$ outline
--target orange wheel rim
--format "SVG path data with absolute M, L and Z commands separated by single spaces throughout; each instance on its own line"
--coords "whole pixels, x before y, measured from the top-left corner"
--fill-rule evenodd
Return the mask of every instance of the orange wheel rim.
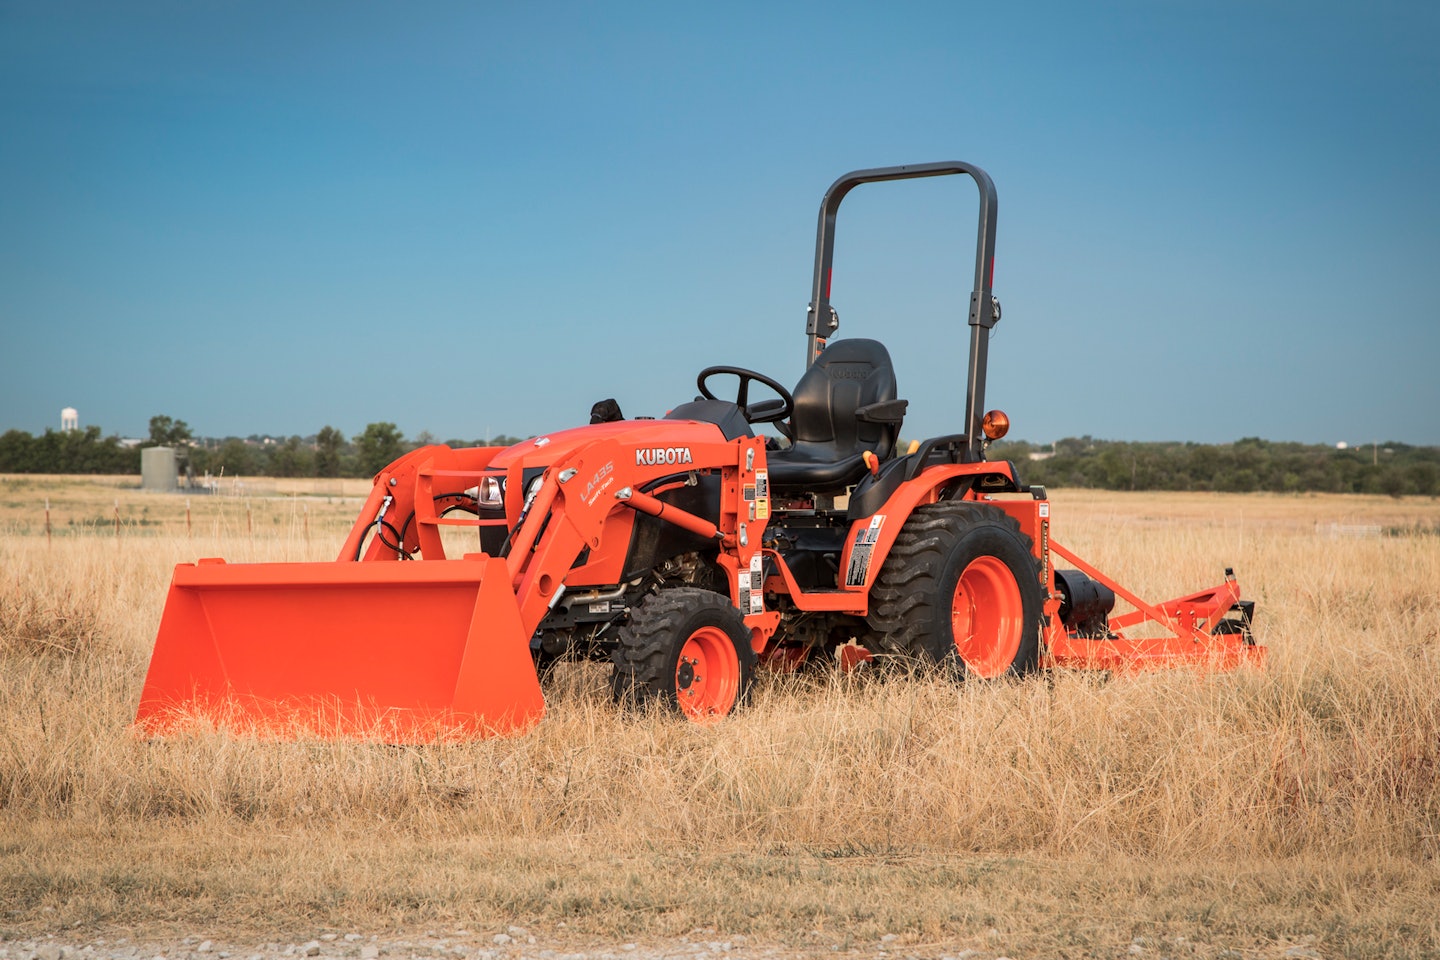
M 968 671 L 981 677 L 996 677 L 1008 670 L 1018 654 L 1024 629 L 1023 603 L 1019 586 L 1011 570 L 996 557 L 984 556 L 972 561 L 961 574 L 952 600 L 951 621 L 955 646 Z
M 717 627 L 707 626 L 696 630 L 683 645 L 676 668 L 676 697 L 682 711 L 687 718 L 694 721 L 704 721 L 728 715 L 734 706 L 739 689 L 740 669 L 739 659 L 729 635 Z

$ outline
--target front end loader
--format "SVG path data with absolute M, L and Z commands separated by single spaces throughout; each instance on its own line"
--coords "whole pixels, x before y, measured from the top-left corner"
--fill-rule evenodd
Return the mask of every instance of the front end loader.
M 658 419 L 623 419 L 613 402 L 597 404 L 590 423 L 502 448 L 422 447 L 384 467 L 334 563 L 180 564 L 175 571 L 137 713 L 139 730 L 159 736 L 201 725 L 272 737 L 311 736 L 417 742 L 521 732 L 540 720 L 546 706 L 538 674 L 561 656 L 608 661 L 618 701 L 661 704 L 698 723 L 725 717 L 743 702 L 758 664 L 788 671 L 814 659 L 847 668 L 877 658 L 955 677 L 1019 676 L 1041 668 L 1132 670 L 1183 665 L 1222 670 L 1265 662 L 1249 626 L 1254 612 L 1230 570 L 1214 588 L 1150 604 L 1054 541 L 1047 491 L 1023 484 L 1012 463 L 986 459 L 987 446 L 1009 427 L 1001 411 L 983 412 L 989 332 L 1001 315 L 991 288 L 997 195 L 988 174 L 971 164 L 951 162 L 856 171 L 835 181 L 821 202 L 804 374 L 793 390 L 747 367 L 709 366 L 698 377 L 699 396 Z M 887 349 L 874 339 L 832 339 L 839 322 L 828 297 L 838 207 L 849 190 L 868 182 L 967 175 L 981 192 L 963 430 L 897 449 L 906 408 Z M 772 422 L 784 439 L 756 435 L 755 426 Z M 1117 596 L 1133 609 L 1115 616 Z

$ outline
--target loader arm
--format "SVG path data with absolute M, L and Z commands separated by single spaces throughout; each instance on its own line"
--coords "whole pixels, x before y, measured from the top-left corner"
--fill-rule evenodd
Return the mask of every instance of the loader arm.
M 476 498 L 468 491 L 499 470 L 519 489 L 519 467 L 494 468 L 495 448 L 455 450 L 440 445 L 414 451 L 382 469 L 336 563 L 227 564 L 219 559 L 177 566 L 137 714 L 139 728 L 149 734 L 171 734 L 200 722 L 271 737 L 322 736 L 406 742 L 523 731 L 542 717 L 545 706 L 530 653 L 530 639 L 563 593 L 583 551 L 603 549 L 606 536 L 628 536 L 630 525 L 613 523 L 616 512 L 642 511 L 714 540 L 736 604 L 743 595 L 755 605 L 741 611 L 761 645 L 777 621 L 748 590 L 769 510 L 756 510 L 756 473 L 765 469 L 763 440 L 751 437 L 728 441 L 710 424 L 689 424 L 686 443 L 657 455 L 646 430 L 577 445 L 546 466 L 500 557 L 478 552 L 447 559 L 438 529 L 447 522 L 472 526 L 508 521 L 442 517 L 444 504 Z M 717 518 L 700 517 L 643 492 L 680 474 L 719 474 L 722 504 Z
M 387 465 L 374 478 L 372 489 L 338 555 L 337 561 L 403 560 L 419 554 L 424 559 L 445 559 L 445 553 L 438 528 L 447 525 L 479 526 L 500 521 L 450 520 L 442 515 L 451 505 L 473 509 L 474 497 L 466 492 L 477 485 L 501 447 L 453 449 L 444 445 L 432 445 L 414 450 Z
M 645 513 L 714 541 L 719 548 L 718 562 L 728 573 L 733 603 L 740 603 L 739 572 L 749 576 L 753 559 L 758 556 L 769 510 L 750 512 L 756 497 L 756 472 L 765 470 L 763 439 L 755 438 L 689 444 L 684 448 L 697 473 L 717 473 L 721 476 L 721 506 L 717 519 L 701 517 L 659 500 L 640 489 L 677 473 L 674 465 L 639 463 L 644 446 L 618 439 L 601 440 L 586 446 L 548 468 L 522 525 L 514 534 L 506 560 L 528 638 L 566 590 L 566 578 L 584 549 L 601 550 L 612 513 L 627 509 Z M 763 612 L 744 609 L 742 615 Z

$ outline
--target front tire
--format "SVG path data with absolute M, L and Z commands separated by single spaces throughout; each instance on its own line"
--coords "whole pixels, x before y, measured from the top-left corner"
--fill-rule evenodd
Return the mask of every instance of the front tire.
M 1018 521 L 993 504 L 951 501 L 916 507 L 900 532 L 872 588 L 869 623 L 881 652 L 943 669 L 953 674 L 992 678 L 1004 675 L 1023 675 L 1035 669 L 1038 661 L 1042 592 L 1031 539 L 1021 531 Z
M 752 681 L 755 659 L 749 632 L 739 611 L 721 594 L 694 588 L 677 586 L 646 597 L 634 607 L 627 623 L 617 632 L 617 645 L 613 655 L 612 692 L 617 701 L 641 706 L 658 703 L 697 723 L 726 717 L 745 701 Z

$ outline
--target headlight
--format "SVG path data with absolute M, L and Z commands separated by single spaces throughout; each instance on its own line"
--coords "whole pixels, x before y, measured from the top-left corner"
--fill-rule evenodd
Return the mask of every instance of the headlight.
M 477 498 L 479 505 L 489 507 L 503 507 L 503 484 L 500 478 L 494 477 L 485 477 L 479 482 Z

